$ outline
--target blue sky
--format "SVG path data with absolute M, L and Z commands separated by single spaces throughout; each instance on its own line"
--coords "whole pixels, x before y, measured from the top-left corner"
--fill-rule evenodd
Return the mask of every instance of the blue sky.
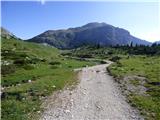
M 25 39 L 31 38 L 47 30 L 52 29 L 65 29 L 71 27 L 76 27 L 81 26 L 90 22 L 105 22 L 114 26 L 123 28 L 129 30 L 131 34 L 142 39 L 150 41 L 155 41 L 160 40 L 160 23 L 159 14 L 160 14 L 158 2 L 114 2 L 66 2 L 44 2 L 44 3 L 36 1 L 35 2 L 31 1 L 24 1 L 18 2 L 4 1 L 1 3 L 2 11 L 2 26 L 10 31 L 20 38 Z

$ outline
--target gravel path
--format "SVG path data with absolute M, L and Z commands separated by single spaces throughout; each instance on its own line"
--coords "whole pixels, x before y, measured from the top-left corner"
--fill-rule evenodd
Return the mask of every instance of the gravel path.
M 45 109 L 43 113 L 42 114 L 41 120 L 140 120 L 144 119 L 142 118 L 138 115 L 137 111 L 130 107 L 128 103 L 125 101 L 125 97 L 121 95 L 121 93 L 117 85 L 114 81 L 112 77 L 106 72 L 106 68 L 111 63 L 107 64 L 99 65 L 91 67 L 83 68 L 79 75 L 80 82 L 75 89 L 71 90 L 66 90 L 59 92 L 53 94 L 55 95 L 50 96 L 44 103 Z

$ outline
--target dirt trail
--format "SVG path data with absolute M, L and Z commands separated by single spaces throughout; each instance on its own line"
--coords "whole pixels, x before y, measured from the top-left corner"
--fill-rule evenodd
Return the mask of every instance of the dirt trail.
M 98 65 L 93 67 L 83 68 L 81 72 L 79 73 L 80 81 L 80 82 L 75 89 L 71 90 L 65 90 L 61 92 L 58 92 L 53 95 L 49 97 L 45 104 L 46 109 L 44 111 L 42 115 L 41 120 L 140 120 L 144 119 L 142 118 L 138 115 L 137 111 L 130 107 L 128 103 L 125 101 L 125 97 L 121 95 L 121 93 L 117 85 L 114 81 L 112 77 L 106 72 L 106 68 L 110 63 L 108 64 Z

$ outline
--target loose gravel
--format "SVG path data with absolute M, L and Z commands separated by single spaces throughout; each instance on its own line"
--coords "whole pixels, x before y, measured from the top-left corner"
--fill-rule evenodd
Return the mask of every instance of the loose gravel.
M 44 111 L 41 116 L 40 120 L 143 120 L 143 119 L 138 113 L 138 111 L 133 108 L 127 103 L 125 98 L 121 93 L 120 89 L 117 84 L 114 80 L 108 73 L 106 69 L 111 63 L 112 62 L 108 62 L 108 64 L 98 65 L 91 67 L 82 68 L 80 73 L 79 71 L 79 78 L 80 82 L 75 89 L 70 90 L 68 89 L 63 91 L 59 91 L 55 93 L 46 100 L 43 105 L 44 109 Z

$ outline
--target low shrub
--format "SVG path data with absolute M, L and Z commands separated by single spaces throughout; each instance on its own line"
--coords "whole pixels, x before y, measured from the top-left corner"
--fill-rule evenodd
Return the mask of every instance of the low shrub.
M 25 65 L 22 67 L 26 70 L 30 70 L 34 69 L 34 66 L 30 65 Z
M 110 58 L 111 61 L 116 62 L 120 60 L 122 58 L 118 56 L 112 56 L 114 57 Z
M 3 92 L 1 96 L 2 101 L 3 100 L 6 99 L 15 98 L 17 100 L 21 101 L 23 97 L 21 94 L 22 93 L 16 92 Z
M 57 61 L 53 61 L 48 64 L 53 65 L 57 65 L 61 64 L 61 63 Z
M 29 63 L 29 61 L 24 59 L 18 59 L 14 61 L 14 64 L 19 65 L 24 65 Z
M 57 69 L 59 67 L 54 65 L 53 65 L 49 68 L 53 69 Z
M 31 58 L 33 59 L 29 60 L 29 63 L 34 64 L 39 63 L 37 62 L 41 62 L 41 59 L 37 58 Z
M 100 61 L 100 64 L 106 64 L 108 62 L 103 61 Z
M 2 65 L 1 68 L 1 74 L 4 75 L 8 74 L 13 73 L 16 71 L 16 66 L 12 64 L 8 65 Z
M 41 62 L 46 62 L 48 60 L 45 59 L 41 59 Z
M 77 57 L 84 58 L 92 58 L 94 57 L 90 54 L 81 54 L 76 56 L 79 56 Z

